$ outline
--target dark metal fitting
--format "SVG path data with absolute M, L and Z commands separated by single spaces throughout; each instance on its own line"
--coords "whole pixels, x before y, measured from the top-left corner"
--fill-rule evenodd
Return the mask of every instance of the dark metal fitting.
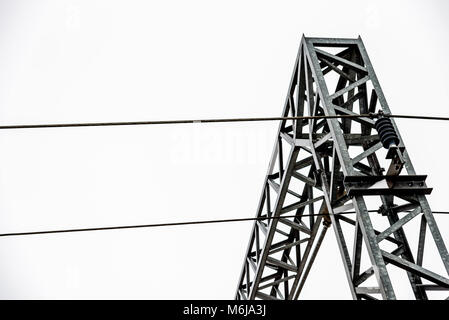
M 375 119 L 379 117 L 379 114 L 373 112 L 369 112 L 369 114 L 368 114 L 371 119 Z
M 398 205 L 394 204 L 390 207 L 386 208 L 383 204 L 379 207 L 378 212 L 383 216 L 387 216 L 393 213 L 394 213 L 394 207 L 395 207 Z

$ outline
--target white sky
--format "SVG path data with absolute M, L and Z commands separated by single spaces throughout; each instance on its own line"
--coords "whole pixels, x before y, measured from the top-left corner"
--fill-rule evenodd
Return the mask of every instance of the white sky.
M 362 37 L 393 113 L 448 115 L 449 2 L 445 1 L 62 1 L 3 1 L 0 5 L 0 124 L 70 122 L 119 121 L 264 116 L 278 116 L 281 112 L 301 35 L 328 37 Z M 254 216 L 278 123 L 241 123 L 233 124 L 22 130 L 0 132 L 0 233 L 8 232 L 229 218 Z M 0 298 L 42 298 L 233 299 L 252 223 L 240 223 L 0 238 Z M 447 139 L 449 128 L 448 123 L 396 120 L 417 172 L 428 175 L 428 185 L 435 188 L 429 199 L 433 210 L 447 210 Z M 332 230 L 325 241 L 303 292 L 302 298 L 349 299 L 350 295 Z M 445 241 L 449 245 L 449 217 L 438 215 L 437 219 Z

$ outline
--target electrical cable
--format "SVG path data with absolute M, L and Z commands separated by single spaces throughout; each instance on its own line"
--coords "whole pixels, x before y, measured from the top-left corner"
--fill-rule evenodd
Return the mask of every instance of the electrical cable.
M 380 117 L 412 119 L 449 121 L 449 117 L 409 115 L 398 115 L 379 113 L 368 113 L 370 114 L 332 115 L 308 116 L 286 117 L 269 117 L 247 118 L 233 118 L 211 119 L 183 120 L 138 121 L 130 122 L 108 122 L 86 123 L 74 123 L 19 125 L 4 125 L 0 126 L 0 130 L 15 129 L 50 128 L 73 127 L 89 127 L 112 126 L 149 125 L 178 124 L 203 123 L 245 122 L 269 121 L 325 119 L 352 118 L 376 118 Z M 293 217 L 297 216 L 282 216 L 277 217 L 266 217 L 244 218 L 194 221 L 167 223 L 150 224 L 140 225 L 117 226 L 88 228 L 53 230 L 6 233 L 0 234 L 0 237 L 30 235 L 60 233 L 109 230 L 142 228 L 200 224 L 213 223 L 235 222 L 246 221 L 275 219 Z M 439 211 L 435 211 L 434 214 L 449 214 L 449 212 Z M 326 215 L 326 214 L 314 214 L 310 215 L 303 215 L 300 217 Z M 342 212 L 341 214 L 353 214 L 356 212 Z M 368 212 L 378 212 L 378 210 L 368 210 Z
M 63 123 L 45 124 L 1 125 L 0 130 L 17 129 L 55 128 L 74 127 L 92 127 L 115 126 L 155 125 L 178 124 L 212 123 L 241 122 L 271 121 L 288 120 L 300 120 L 323 119 L 332 119 L 375 118 L 381 116 L 389 118 L 419 119 L 424 120 L 439 120 L 448 121 L 449 117 L 430 116 L 410 115 L 401 115 L 368 113 L 370 114 L 330 115 L 308 116 L 284 117 L 266 117 L 244 118 L 224 118 L 220 119 L 172 120 L 139 121 L 123 122 L 102 122 L 80 123 Z
M 248 218 L 233 218 L 229 219 L 207 220 L 186 221 L 182 222 L 162 223 L 135 225 L 128 225 L 104 227 L 81 228 L 71 229 L 50 230 L 38 231 L 22 232 L 4 233 L 0 234 L 0 237 L 18 236 L 35 235 L 44 234 L 67 233 L 79 232 L 94 231 L 116 230 L 125 229 L 150 228 L 153 227 L 165 227 L 187 225 L 207 224 L 218 223 L 253 221 L 257 220 L 257 221 L 288 218 L 318 216 L 328 216 L 328 214 L 306 214 L 298 216 L 296 215 L 291 215 L 272 217 L 265 216 Z M 354 210 L 349 212 L 342 212 L 334 215 L 336 216 L 356 213 Z M 432 211 L 433 214 L 449 214 L 449 211 Z M 368 210 L 368 212 L 378 212 L 378 210 Z

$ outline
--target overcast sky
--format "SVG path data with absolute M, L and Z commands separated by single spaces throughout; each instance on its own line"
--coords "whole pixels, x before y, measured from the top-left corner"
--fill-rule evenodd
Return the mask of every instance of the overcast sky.
M 268 116 L 280 116 L 301 36 L 338 37 L 362 37 L 386 97 L 393 113 L 448 115 L 449 2 L 444 1 L 265 1 L 2 1 L 0 5 L 0 124 L 117 121 Z M 0 131 L 0 233 L 52 229 L 140 224 L 254 216 L 277 128 L 277 122 L 138 127 L 77 128 Z M 252 222 L 0 238 L 0 299 L 41 298 L 233 299 L 251 230 Z M 441 122 L 396 120 L 418 174 L 428 174 L 428 185 L 435 189 L 429 199 L 433 210 L 448 210 L 447 140 L 449 125 Z M 329 232 L 302 294 L 302 298 L 351 299 L 333 232 Z M 449 245 L 449 216 L 438 215 L 437 220 L 445 241 Z

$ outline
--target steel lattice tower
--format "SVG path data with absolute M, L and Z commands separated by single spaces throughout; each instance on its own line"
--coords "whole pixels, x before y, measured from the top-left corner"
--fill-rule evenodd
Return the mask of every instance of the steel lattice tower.
M 257 211 L 257 217 L 277 217 L 269 220 L 259 220 L 254 223 L 237 290 L 236 299 L 298 299 L 300 293 L 328 228 L 332 225 L 353 299 L 400 299 L 392 275 L 403 277 L 416 299 L 427 299 L 441 290 L 449 290 L 449 280 L 438 273 L 431 271 L 423 265 L 424 247 L 433 246 L 431 254 L 439 256 L 440 272 L 449 273 L 449 255 L 426 198 L 432 189 L 425 185 L 425 176 L 416 174 L 395 122 L 391 120 L 391 128 L 396 132 L 399 143 L 386 146 L 377 127 L 375 116 L 345 119 L 284 120 L 280 124 Z M 390 114 L 390 110 L 361 39 L 308 38 L 302 37 L 282 116 L 287 117 L 314 115 Z M 432 240 L 425 243 L 427 229 Z

